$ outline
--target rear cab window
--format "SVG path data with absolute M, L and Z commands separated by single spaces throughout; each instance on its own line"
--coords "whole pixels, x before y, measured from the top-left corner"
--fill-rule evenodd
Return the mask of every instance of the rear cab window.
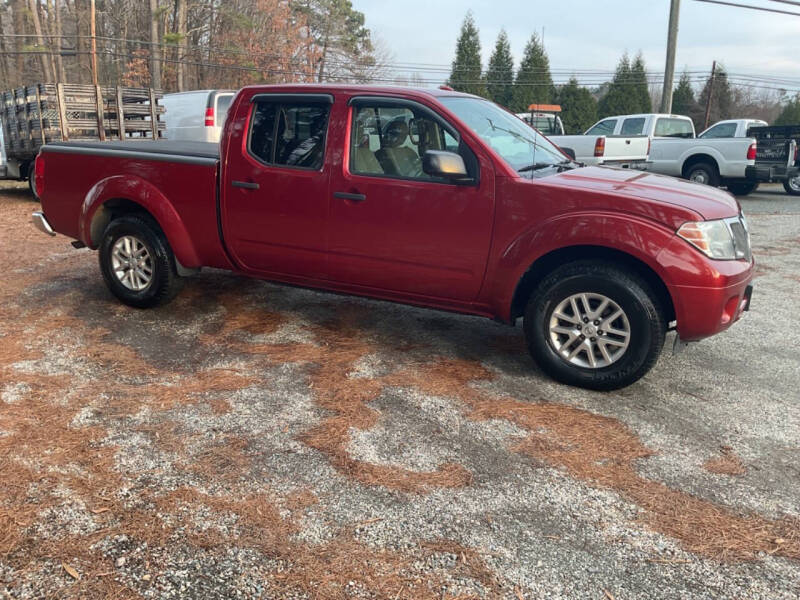
M 644 129 L 645 121 L 645 117 L 638 117 L 634 118 L 628 118 L 623 121 L 620 135 L 642 135 Z
M 218 94 L 216 97 L 216 104 L 215 108 L 216 124 L 219 126 L 223 126 L 227 117 L 228 112 L 234 96 L 234 94 Z
M 665 117 L 657 119 L 654 133 L 654 137 L 694 138 L 694 133 L 691 120 Z
M 617 119 L 606 119 L 596 124 L 587 131 L 585 135 L 612 135 L 614 131 L 617 121 Z
M 317 100 L 304 100 L 276 101 L 266 98 L 261 100 L 255 99 L 252 112 L 248 142 L 248 151 L 255 158 L 268 166 L 280 166 L 313 170 L 320 170 L 323 165 L 330 104 Z

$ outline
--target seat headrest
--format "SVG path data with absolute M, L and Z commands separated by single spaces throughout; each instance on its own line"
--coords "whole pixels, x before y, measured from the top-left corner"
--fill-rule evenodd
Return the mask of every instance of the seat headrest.
M 409 129 L 407 123 L 402 119 L 397 119 L 389 122 L 384 128 L 381 142 L 381 146 L 390 148 L 402 146 L 409 134 Z

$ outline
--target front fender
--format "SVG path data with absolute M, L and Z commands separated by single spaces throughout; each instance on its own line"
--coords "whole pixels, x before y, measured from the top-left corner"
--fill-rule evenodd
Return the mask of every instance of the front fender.
M 172 204 L 154 185 L 139 177 L 128 175 L 116 175 L 101 180 L 90 189 L 82 204 L 79 225 L 79 237 L 89 248 L 97 249 L 102 231 L 98 224 L 104 224 L 107 218 L 103 214 L 105 203 L 111 200 L 127 200 L 139 205 L 155 219 L 164 233 L 177 259 L 182 266 L 190 268 L 201 266 L 199 258 L 185 225 Z
M 674 236 L 674 232 L 655 222 L 631 215 L 603 212 L 582 212 L 559 216 L 537 224 L 514 239 L 499 255 L 487 290 L 494 313 L 504 320 L 510 319 L 513 298 L 518 284 L 526 273 L 537 260 L 554 251 L 581 246 L 603 247 L 625 253 L 642 262 L 652 269 L 670 289 L 671 285 L 668 274 L 657 260 L 658 254 Z

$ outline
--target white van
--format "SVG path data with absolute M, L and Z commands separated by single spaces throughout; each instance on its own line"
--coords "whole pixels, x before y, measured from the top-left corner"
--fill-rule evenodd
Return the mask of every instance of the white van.
M 163 138 L 173 140 L 186 140 L 190 141 L 219 142 L 223 126 L 232 100 L 236 92 L 232 90 L 202 90 L 195 91 L 165 94 L 160 102 L 167 110 L 162 117 L 166 126 Z

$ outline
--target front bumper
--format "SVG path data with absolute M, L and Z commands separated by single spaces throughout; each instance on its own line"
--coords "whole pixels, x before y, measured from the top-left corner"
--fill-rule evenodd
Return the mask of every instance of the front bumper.
M 32 213 L 32 221 L 35 227 L 42 232 L 51 236 L 55 236 L 56 234 L 45 217 L 43 211 L 36 211 Z

